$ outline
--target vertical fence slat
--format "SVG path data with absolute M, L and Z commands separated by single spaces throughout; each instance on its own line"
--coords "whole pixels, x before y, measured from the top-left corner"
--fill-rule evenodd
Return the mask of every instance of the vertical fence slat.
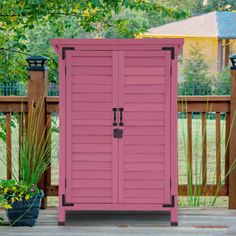
M 216 112 L 216 183 L 219 184 L 220 184 L 221 180 L 221 150 L 220 133 L 220 112 Z
M 206 114 L 204 111 L 202 114 L 202 185 L 205 186 L 207 182 L 207 137 L 206 120 Z
M 19 179 L 21 179 L 21 172 L 20 174 L 21 166 L 21 151 L 22 145 L 23 129 L 23 114 L 21 113 L 19 113 L 19 122 L 18 126 L 19 132 L 18 137 L 19 145 L 18 143 L 19 147 Z
M 187 153 L 187 171 L 188 185 L 192 186 L 192 113 L 190 112 L 188 112 L 187 123 L 187 130 L 188 136 Z
M 29 129 L 28 128 L 28 113 L 25 113 L 24 116 L 23 124 L 25 125 L 25 130 Z
M 11 179 L 12 177 L 12 152 L 11 135 L 11 114 L 12 113 L 8 112 L 6 114 L 6 151 L 7 167 L 7 179 Z
M 227 175 L 229 170 L 229 142 L 230 126 L 230 113 L 228 113 L 230 112 L 226 113 L 225 134 L 225 175 Z M 228 187 L 229 181 L 228 175 L 225 179 L 225 185 L 227 185 Z
M 47 153 L 46 160 L 47 158 L 46 162 L 50 162 L 49 168 L 47 169 L 46 174 L 46 191 L 50 191 L 51 187 L 51 161 L 50 163 L 51 157 L 51 148 L 49 153 L 48 151 Z M 51 139 L 52 137 L 48 135 L 50 134 L 51 136 L 51 131 L 50 133 L 51 127 L 51 114 L 46 114 L 46 127 L 47 147 L 51 147 Z

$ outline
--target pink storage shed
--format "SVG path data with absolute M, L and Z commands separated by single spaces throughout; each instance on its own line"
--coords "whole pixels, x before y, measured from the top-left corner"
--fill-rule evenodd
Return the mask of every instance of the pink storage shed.
M 60 225 L 65 224 L 65 212 L 73 210 L 152 211 L 169 211 L 171 216 L 171 225 L 178 225 L 177 192 L 177 56 L 183 44 L 183 39 L 53 39 L 52 43 L 59 56 L 60 96 L 59 114 L 60 118 L 60 163 L 59 216 L 58 221 Z

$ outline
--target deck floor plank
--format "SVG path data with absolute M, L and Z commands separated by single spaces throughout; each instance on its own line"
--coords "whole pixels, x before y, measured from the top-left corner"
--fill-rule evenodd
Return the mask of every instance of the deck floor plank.
M 95 235 L 109 236 L 128 235 L 126 236 L 141 235 L 177 235 L 189 236 L 200 235 L 208 236 L 227 235 L 236 235 L 236 210 L 229 210 L 225 208 L 179 208 L 179 227 L 169 227 L 169 215 L 155 212 L 89 212 L 71 212 L 67 214 L 67 222 L 66 226 L 57 226 L 57 208 L 49 208 L 45 210 L 41 210 L 39 218 L 36 226 L 31 228 L 25 227 L 17 227 L 1 226 L 0 231 L 0 236 L 47 236 L 51 235 L 64 236 L 73 236 L 78 235 L 82 236 Z M 2 209 L 0 212 L 0 217 L 6 218 L 5 213 Z

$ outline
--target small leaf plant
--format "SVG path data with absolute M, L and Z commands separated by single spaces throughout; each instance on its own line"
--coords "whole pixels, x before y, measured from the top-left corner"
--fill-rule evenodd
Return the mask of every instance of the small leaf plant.
M 40 194 L 40 190 L 39 189 L 36 185 L 32 184 L 32 185 L 27 184 L 23 181 L 18 181 L 11 179 L 13 180 L 0 180 L 0 206 L 4 207 L 6 209 L 10 209 L 12 208 L 12 204 L 17 201 L 28 200 L 34 197 L 35 196 Z

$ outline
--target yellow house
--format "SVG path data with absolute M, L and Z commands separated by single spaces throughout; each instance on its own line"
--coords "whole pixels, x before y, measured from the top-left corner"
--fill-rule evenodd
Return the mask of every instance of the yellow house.
M 189 57 L 192 45 L 198 44 L 207 61 L 209 65 L 210 70 L 214 73 L 218 72 L 225 66 L 229 65 L 229 55 L 236 52 L 236 12 L 221 12 L 217 11 L 192 17 L 187 19 L 171 23 L 158 27 L 152 28 L 145 34 L 138 37 L 145 38 L 184 38 L 185 41 L 182 54 L 183 60 Z

